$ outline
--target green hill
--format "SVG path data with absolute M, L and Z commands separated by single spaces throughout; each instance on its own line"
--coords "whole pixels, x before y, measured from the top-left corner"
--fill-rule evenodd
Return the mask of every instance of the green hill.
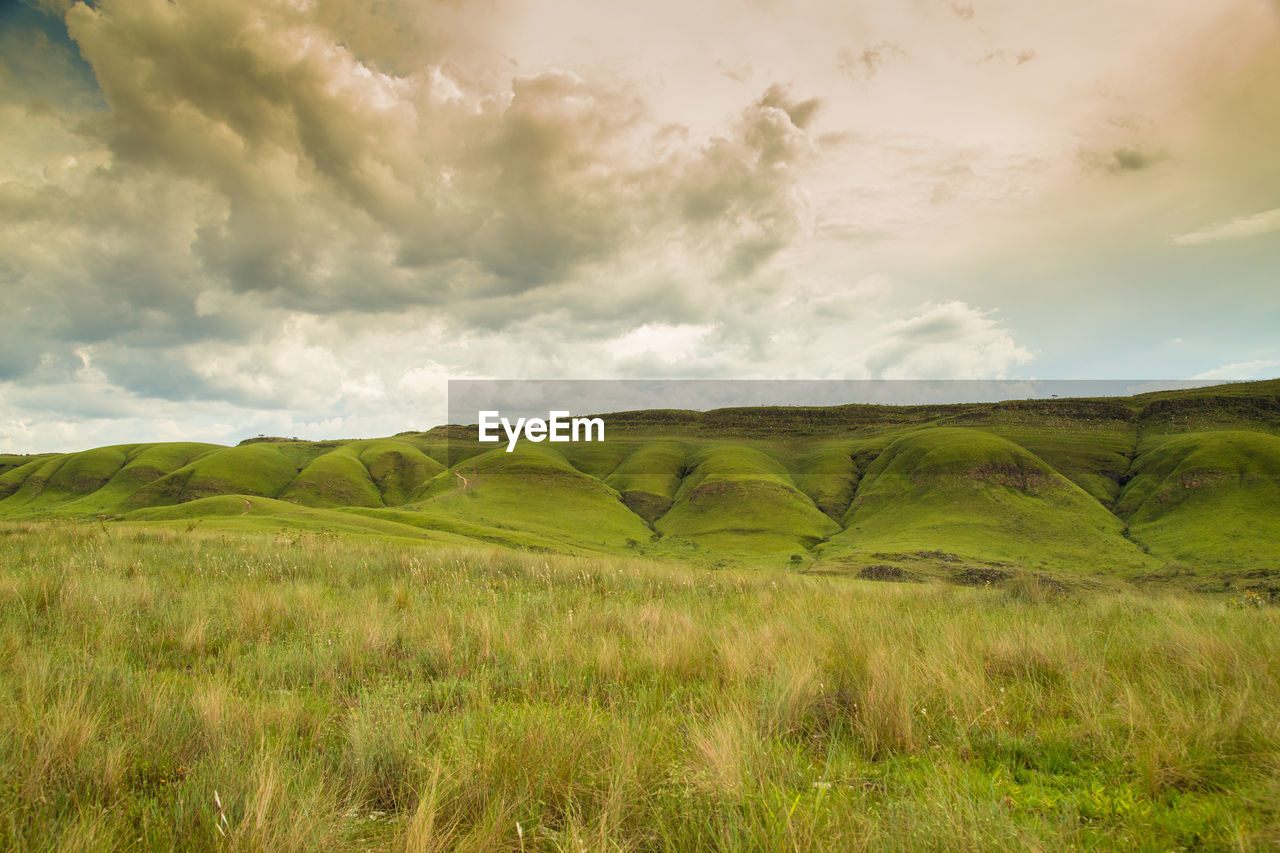
M 1152 440 L 1137 458 L 1116 510 L 1128 521 L 1131 536 L 1155 553 L 1191 567 L 1248 571 L 1280 569 L 1280 436 L 1234 430 L 1215 432 L 1197 432 Z
M 976 563 L 1002 567 L 1132 573 L 1159 565 L 1121 535 L 1125 524 L 1105 509 L 1101 503 L 1028 450 L 1004 438 L 977 429 L 931 428 L 910 433 L 892 442 L 869 467 L 843 520 L 843 529 L 819 550 L 824 559 L 845 558 L 864 565 L 932 553 L 940 563 Z
M 887 578 L 936 573 L 979 580 L 1018 570 L 1067 576 L 1197 577 L 1202 585 L 1236 577 L 1280 581 L 1280 380 L 1102 399 L 1043 399 L 957 405 L 733 408 L 706 412 L 657 410 L 607 414 L 608 441 L 586 444 L 520 444 L 515 453 L 476 442 L 473 430 L 457 425 L 381 439 L 312 442 L 259 436 L 232 447 L 193 443 L 116 445 L 75 453 L 0 457 L 0 518 L 92 518 L 175 525 L 299 529 L 559 551 L 623 553 L 696 560 L 790 564 L 809 571 L 864 572 Z
M 5 503 L 31 507 L 49 506 L 72 501 L 94 492 L 103 487 L 127 462 L 130 445 L 100 448 L 79 453 L 58 456 L 34 462 L 12 471 L 0 480 L 3 490 L 12 490 Z
M 360 459 L 358 450 L 346 447 L 315 458 L 294 477 L 280 495 L 285 500 L 312 507 L 355 506 L 368 507 L 384 505 L 381 494 L 368 469 Z
M 650 524 L 668 512 L 674 502 L 683 477 L 690 446 L 680 442 L 655 440 L 635 448 L 605 479 L 606 483 L 619 491 L 621 499 L 634 512 Z
M 199 457 L 226 449 L 215 445 L 192 443 L 167 443 L 147 445 L 122 445 L 40 459 L 0 476 L 0 497 L 9 513 L 20 511 L 58 510 L 66 514 L 107 512 L 113 510 L 143 487 L 187 465 Z
M 748 446 L 715 444 L 694 454 L 686 461 L 687 469 L 670 509 L 655 522 L 655 528 L 662 534 L 689 540 L 702 549 L 744 556 L 777 553 L 790 553 L 810 547 L 839 530 L 839 525 L 827 516 L 798 487 L 780 462 L 759 450 Z
M 650 538 L 651 532 L 644 520 L 628 509 L 615 489 L 572 466 L 562 455 L 543 446 L 523 444 L 510 454 L 498 448 L 470 458 L 426 482 L 405 509 L 423 515 L 423 523 L 446 529 L 465 530 L 480 540 L 544 548 L 555 542 L 573 549 L 621 551 Z
M 253 444 L 222 449 L 206 454 L 141 488 L 127 499 L 123 505 L 132 508 L 175 504 L 207 497 L 226 495 L 249 495 L 275 498 L 285 491 L 302 468 L 295 454 L 287 454 L 275 445 Z
M 388 506 L 398 506 L 407 503 L 413 494 L 429 479 L 445 469 L 443 464 L 424 453 L 422 449 L 408 442 L 389 439 L 361 442 L 351 445 L 379 491 L 383 503 Z

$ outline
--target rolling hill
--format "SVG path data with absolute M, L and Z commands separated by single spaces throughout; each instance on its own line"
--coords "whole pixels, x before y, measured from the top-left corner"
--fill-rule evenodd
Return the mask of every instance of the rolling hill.
M 1024 447 L 984 430 L 943 427 L 916 430 L 895 440 L 878 455 L 863 477 L 838 533 L 822 546 L 822 556 L 849 558 L 853 563 L 872 564 L 906 554 L 909 562 L 918 562 L 921 554 L 936 554 L 934 561 L 1032 569 L 1073 568 L 1127 575 L 1159 565 L 1123 535 L 1124 523 L 1095 498 Z
M 315 442 L 260 438 L 232 447 L 193 443 L 134 444 L 28 457 L 0 454 L 0 519 L 78 518 L 143 524 L 292 529 L 581 553 L 635 553 L 703 562 L 786 563 L 803 570 L 903 579 L 937 574 L 976 582 L 1018 571 L 1087 577 L 1193 576 L 1209 584 L 1227 578 L 1274 579 L 1280 569 L 1280 380 L 1101 399 L 1039 399 L 986 404 L 908 406 L 754 407 L 705 412 L 654 410 L 607 415 L 608 441 L 588 444 L 520 444 L 514 454 L 475 441 L 474 431 L 457 425 L 381 439 Z

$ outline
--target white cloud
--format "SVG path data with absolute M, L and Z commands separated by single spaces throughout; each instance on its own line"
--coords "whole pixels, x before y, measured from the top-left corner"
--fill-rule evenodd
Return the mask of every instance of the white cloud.
M 875 378 L 898 379 L 951 379 L 974 378 L 1005 379 L 1016 368 L 1033 360 L 1034 352 L 1018 344 L 1008 329 L 999 325 L 989 312 L 979 310 L 958 301 L 927 305 L 918 315 L 887 323 L 881 332 L 883 339 L 872 347 L 864 360 L 870 373 Z
M 1195 375 L 1192 379 L 1201 380 L 1248 380 L 1268 378 L 1276 374 L 1275 368 L 1280 367 L 1280 361 L 1265 359 L 1224 365 Z
M 99 346 L 65 368 L 53 362 L 43 368 L 48 377 L 35 386 L 0 381 L 0 448 L 16 451 L 79 449 L 100 444 L 185 438 L 231 444 L 259 432 L 316 439 L 381 435 L 433 426 L 445 419 L 447 378 L 619 378 L 644 377 L 735 378 L 991 378 L 1011 375 L 1032 356 L 993 315 L 959 302 L 926 304 L 907 309 L 884 301 L 892 283 L 880 274 L 852 287 L 843 301 L 822 294 L 796 300 L 790 291 L 775 293 L 759 312 L 723 312 L 723 322 L 692 324 L 645 323 L 619 336 L 608 325 L 570 335 L 554 316 L 534 316 L 513 329 L 483 331 L 457 324 L 423 326 L 415 316 L 383 316 L 372 326 L 358 316 L 288 316 L 252 343 L 200 343 L 165 351 L 164 360 L 145 368 L 182 381 L 167 386 L 145 371 L 129 388 L 104 369 L 119 353 Z M 128 362 L 114 372 L 139 369 Z
M 1237 218 L 1229 221 L 1212 224 L 1174 238 L 1173 242 L 1180 245 L 1196 245 L 1227 240 L 1243 239 L 1273 232 L 1280 231 L 1280 207 L 1251 215 Z
M 697 346 L 714 327 L 710 325 L 646 323 L 605 344 L 605 349 L 616 359 L 630 359 L 645 355 L 651 355 L 664 362 L 671 363 L 686 359 L 694 352 Z

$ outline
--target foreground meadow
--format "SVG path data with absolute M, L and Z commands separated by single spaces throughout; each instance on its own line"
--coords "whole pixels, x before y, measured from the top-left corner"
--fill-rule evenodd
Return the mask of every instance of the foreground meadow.
M 312 534 L 234 536 L 110 525 L 13 523 L 0 525 L 0 849 L 584 850 L 1029 848 L 1262 849 L 1280 841 L 1280 610 L 1203 597 L 1105 592 L 1051 595 L 1032 585 L 1005 590 L 895 584 L 497 551 L 441 550 Z

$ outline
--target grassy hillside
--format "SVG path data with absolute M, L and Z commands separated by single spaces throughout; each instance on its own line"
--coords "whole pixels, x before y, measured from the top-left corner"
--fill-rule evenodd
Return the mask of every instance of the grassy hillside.
M 52 454 L 22 455 L 0 453 L 0 477 L 10 471 L 25 465 L 36 459 L 48 456 Z
M 0 489 L 9 494 L 5 502 L 15 505 L 34 507 L 54 505 L 75 500 L 102 488 L 127 461 L 130 446 L 100 448 L 80 453 L 56 456 L 32 462 L 10 472 L 0 479 Z
M 712 444 L 687 458 L 684 476 L 671 508 L 654 525 L 661 534 L 687 540 L 706 550 L 728 554 L 753 555 L 794 552 L 808 548 L 840 529 L 838 524 L 828 517 L 797 487 L 782 463 L 758 449 L 741 445 Z
M 357 451 L 344 448 L 316 458 L 294 477 L 281 494 L 282 499 L 310 506 L 383 506 L 382 497 L 367 468 L 361 461 Z
M 1132 537 L 1152 551 L 1189 566 L 1242 571 L 1268 572 L 1280 568 L 1280 437 L 1252 432 L 1224 431 L 1180 435 L 1151 440 L 1137 459 L 1116 510 L 1127 520 Z
M 784 446 L 777 456 L 793 474 L 797 486 L 827 515 L 838 522 L 843 519 L 867 468 L 893 439 L 892 433 L 870 439 L 846 440 L 817 440 Z
M 473 431 L 457 425 L 382 439 L 318 442 L 260 437 L 233 447 L 186 443 L 123 445 L 67 454 L 0 458 L 0 518 L 138 518 L 184 525 L 204 512 L 222 528 L 311 525 L 347 533 L 420 537 L 431 533 L 508 547 L 785 565 L 811 571 L 873 570 L 887 576 L 1038 571 L 1079 576 L 1206 576 L 1197 583 L 1275 578 L 1280 454 L 1280 380 L 1106 399 L 1038 399 L 989 404 L 903 406 L 763 407 L 697 412 L 658 410 L 608 415 L 608 441 L 588 444 L 523 444 L 515 455 L 475 441 Z M 377 518 L 393 526 L 386 530 L 359 520 Z
M 521 534 L 529 534 L 528 545 L 541 548 L 554 541 L 570 548 L 619 552 L 649 539 L 652 532 L 641 518 L 628 509 L 615 489 L 573 467 L 562 454 L 541 445 L 523 444 L 513 454 L 497 449 L 475 456 L 432 478 L 420 489 L 406 508 L 424 517 L 425 523 L 442 522 L 460 526 L 455 529 L 481 528 L 491 532 L 475 536 L 479 539 L 495 539 L 511 544 L 521 544 Z
M 407 503 L 415 492 L 429 479 L 444 470 L 445 466 L 425 453 L 419 447 L 404 441 L 391 439 L 353 443 L 350 447 L 355 452 L 379 491 L 383 503 L 388 506 L 398 506 Z
M 869 467 L 843 520 L 843 529 L 819 550 L 824 560 L 847 558 L 864 565 L 929 552 L 945 563 L 973 563 L 1030 569 L 1064 569 L 1129 574 L 1159 565 L 1120 535 L 1124 525 L 1095 499 L 1029 451 L 1008 440 L 977 429 L 932 428 L 912 432 L 892 442 Z
M 141 488 L 187 465 L 202 456 L 226 449 L 215 445 L 192 443 L 169 443 L 150 445 L 123 445 L 43 458 L 0 476 L 0 495 L 10 513 L 56 509 L 67 514 L 104 512 L 116 509 Z
M 653 440 L 634 448 L 614 469 L 604 481 L 618 491 L 623 502 L 650 525 L 668 512 L 674 502 L 686 469 L 690 446 L 682 442 Z

